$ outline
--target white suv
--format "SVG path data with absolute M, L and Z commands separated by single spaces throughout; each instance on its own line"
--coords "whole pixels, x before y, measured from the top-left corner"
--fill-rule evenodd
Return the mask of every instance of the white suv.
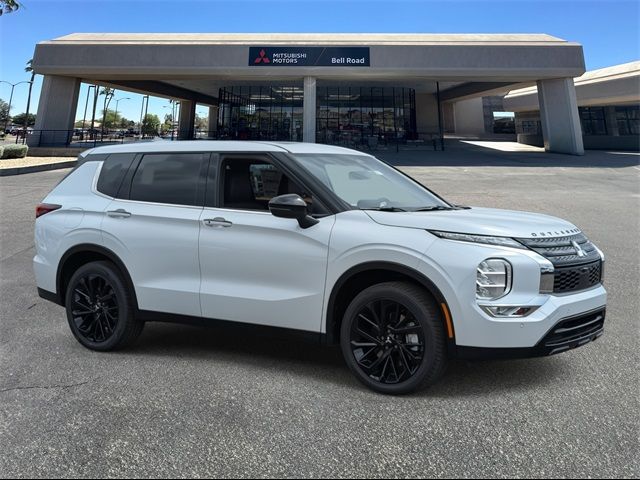
M 84 346 L 96 350 L 113 350 L 133 343 L 147 321 L 175 321 L 269 326 L 307 335 L 329 344 L 339 343 L 349 367 L 362 383 L 382 393 L 406 393 L 437 381 L 449 357 L 525 357 L 559 353 L 595 340 L 603 333 L 606 297 L 602 283 L 604 256 L 572 223 L 546 215 L 452 205 L 394 168 L 363 152 L 316 144 L 249 142 L 159 142 L 96 148 L 82 154 L 76 167 L 36 208 L 34 267 L 40 296 L 65 306 L 71 331 Z

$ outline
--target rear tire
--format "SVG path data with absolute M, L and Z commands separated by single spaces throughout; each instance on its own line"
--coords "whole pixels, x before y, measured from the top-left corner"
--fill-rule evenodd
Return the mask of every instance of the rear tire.
M 112 263 L 105 261 L 98 261 L 84 264 L 73 274 L 66 289 L 65 302 L 68 322 L 72 332 L 78 341 L 88 349 L 99 351 L 109 351 L 121 349 L 130 345 L 138 338 L 144 327 L 144 323 L 135 318 L 135 311 L 134 302 L 131 294 L 126 287 L 121 274 Z
M 358 380 L 371 389 L 381 393 L 395 395 L 406 394 L 434 384 L 444 373 L 447 361 L 444 329 L 440 312 L 433 297 L 422 288 L 408 282 L 389 282 L 372 286 L 364 290 L 354 298 L 345 312 L 341 328 L 341 348 L 347 364 Z

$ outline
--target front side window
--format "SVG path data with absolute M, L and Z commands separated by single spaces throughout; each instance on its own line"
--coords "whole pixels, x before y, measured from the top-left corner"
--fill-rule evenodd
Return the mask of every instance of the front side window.
M 143 156 L 132 180 L 129 199 L 134 200 L 158 203 L 195 206 L 202 206 L 202 202 L 204 172 L 207 163 L 208 155 L 200 153 L 179 153 L 177 154 L 149 154 Z
M 312 208 L 314 203 L 311 194 L 295 182 L 290 179 L 274 165 L 265 161 L 239 158 L 231 158 L 224 161 L 222 168 L 223 192 L 222 207 L 227 208 L 249 210 L 261 210 L 268 211 L 268 203 L 274 197 L 285 194 L 294 193 L 300 195 Z
M 354 208 L 388 210 L 403 210 L 412 211 L 424 209 L 452 208 L 451 206 L 419 184 L 374 157 L 361 155 L 325 154 L 297 154 L 293 158 L 298 162 L 336 194 L 340 198 Z

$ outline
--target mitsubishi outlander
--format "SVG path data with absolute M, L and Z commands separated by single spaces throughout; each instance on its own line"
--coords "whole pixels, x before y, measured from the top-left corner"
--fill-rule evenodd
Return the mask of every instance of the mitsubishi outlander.
M 606 294 L 603 287 L 604 255 L 574 224 L 548 215 L 454 205 L 372 155 L 343 148 L 316 144 L 218 141 L 159 142 L 106 146 L 83 152 L 74 168 L 36 208 L 34 265 L 39 295 L 65 307 L 70 330 L 80 343 L 91 350 L 108 351 L 132 345 L 148 321 L 176 321 L 266 326 L 304 334 L 328 344 L 340 344 L 346 363 L 358 380 L 378 392 L 401 395 L 432 384 L 442 375 L 449 357 L 529 357 L 557 354 L 591 342 L 604 332 Z

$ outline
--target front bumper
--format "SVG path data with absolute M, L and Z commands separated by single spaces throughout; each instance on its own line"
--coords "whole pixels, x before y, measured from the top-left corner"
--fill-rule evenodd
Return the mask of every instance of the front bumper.
M 604 326 L 607 309 L 603 307 L 592 311 L 562 319 L 541 339 L 536 346 L 528 348 L 488 348 L 459 346 L 455 348 L 455 356 L 459 358 L 468 359 L 528 358 L 553 355 L 571 350 L 587 344 L 599 338 L 604 332 Z

